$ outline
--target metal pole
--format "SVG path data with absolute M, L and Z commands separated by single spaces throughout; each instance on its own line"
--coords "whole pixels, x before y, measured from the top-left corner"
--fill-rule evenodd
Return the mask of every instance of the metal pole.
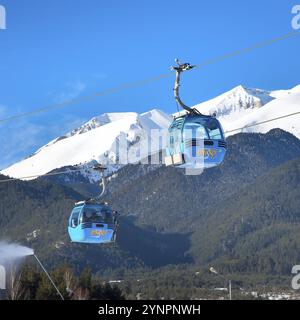
M 38 263 L 41 267 L 42 269 L 45 273 L 53 286 L 56 290 L 62 301 L 63 299 L 64 301 L 64 297 L 63 296 L 56 285 L 55 284 L 51 277 L 47 271 L 44 267 L 41 262 L 35 254 L 34 255 L 34 256 L 36 259 Z
M 227 282 L 228 280 L 228 286 L 229 300 L 232 300 L 232 283 L 231 279 L 229 279 L 216 271 L 212 266 L 209 270 L 211 272 L 218 276 Z

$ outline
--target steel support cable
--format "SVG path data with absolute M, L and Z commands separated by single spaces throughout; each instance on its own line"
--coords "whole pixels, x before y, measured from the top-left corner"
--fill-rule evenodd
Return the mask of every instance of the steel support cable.
M 64 102 L 55 104 L 40 108 L 35 109 L 31 111 L 26 112 L 17 114 L 0 119 L 0 124 L 10 121 L 17 120 L 17 119 L 41 113 L 47 112 L 52 110 L 66 107 L 70 105 L 87 101 L 103 96 L 119 92 L 125 90 L 143 86 L 145 85 L 173 75 L 173 71 L 156 76 L 144 79 L 136 82 L 126 83 L 122 85 L 98 92 L 85 96 L 64 101 Z M 194 66 L 199 69 L 215 63 L 253 51 L 253 50 L 263 48 L 278 42 L 300 35 L 300 31 L 293 31 L 286 34 L 264 41 L 259 42 L 248 47 L 243 48 L 239 50 L 232 51 L 228 53 L 205 61 Z

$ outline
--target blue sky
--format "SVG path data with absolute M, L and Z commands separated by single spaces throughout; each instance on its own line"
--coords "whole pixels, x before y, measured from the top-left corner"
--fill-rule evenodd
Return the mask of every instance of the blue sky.
M 125 83 L 165 73 L 176 57 L 197 64 L 205 60 L 291 31 L 292 7 L 300 1 L 275 0 L 217 0 L 213 1 L 199 0 L 172 1 L 142 0 L 109 0 L 0 0 L 0 4 L 5 6 L 7 13 L 7 30 L 0 30 L 0 119 L 20 112 L 24 112 L 68 99 L 86 95 Z M 0 169 L 30 154 L 43 144 L 94 116 L 106 112 L 138 111 L 143 112 L 155 107 L 171 113 L 176 110 L 172 95 L 173 77 L 139 88 L 127 90 L 90 101 L 0 125 Z M 268 89 L 279 89 L 292 87 L 300 83 L 300 66 L 299 61 L 300 37 L 296 37 L 262 49 L 197 70 L 184 77 L 183 93 L 186 103 L 195 104 L 213 97 L 240 84 Z

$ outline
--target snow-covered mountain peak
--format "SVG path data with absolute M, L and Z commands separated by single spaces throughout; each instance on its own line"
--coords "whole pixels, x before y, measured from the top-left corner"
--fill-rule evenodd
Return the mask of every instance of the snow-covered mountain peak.
M 232 131 L 238 128 L 248 127 L 247 129 L 243 129 L 244 132 L 258 132 L 265 133 L 274 128 L 280 128 L 289 132 L 300 138 L 300 115 L 296 115 L 289 117 L 284 117 L 290 114 L 294 114 L 300 111 L 300 85 L 287 90 L 267 91 L 256 89 L 249 89 L 251 90 L 255 90 L 256 93 L 262 92 L 262 96 L 268 95 L 272 98 L 270 101 L 258 108 L 245 109 L 244 111 L 234 112 L 227 116 L 220 117 L 224 129 L 232 134 L 240 132 L 240 130 Z M 276 118 L 279 120 L 269 121 Z
M 94 129 L 112 122 L 122 120 L 127 118 L 131 118 L 134 119 L 138 117 L 138 114 L 133 112 L 127 112 L 123 113 L 105 113 L 99 116 L 94 117 L 90 120 L 78 128 L 75 129 L 65 135 L 67 137 L 69 137 L 77 134 L 81 134 L 89 131 Z
M 206 114 L 211 114 L 215 113 L 217 117 L 236 116 L 243 111 L 248 109 L 259 108 L 263 106 L 275 98 L 271 96 L 269 91 L 258 89 L 247 88 L 241 85 L 240 85 L 223 94 L 215 98 L 195 106 L 201 113 Z
M 158 109 L 153 109 L 153 110 L 143 113 L 139 116 L 139 118 L 141 125 L 150 129 L 168 128 L 169 125 L 172 120 L 171 116 Z

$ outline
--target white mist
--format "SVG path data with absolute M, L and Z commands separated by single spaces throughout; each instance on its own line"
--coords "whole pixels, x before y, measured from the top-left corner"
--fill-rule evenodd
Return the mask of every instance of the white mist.
M 30 248 L 13 243 L 11 243 L 4 241 L 0 241 L 0 262 L 4 262 L 17 259 L 22 258 L 26 256 L 33 255 L 34 251 Z

